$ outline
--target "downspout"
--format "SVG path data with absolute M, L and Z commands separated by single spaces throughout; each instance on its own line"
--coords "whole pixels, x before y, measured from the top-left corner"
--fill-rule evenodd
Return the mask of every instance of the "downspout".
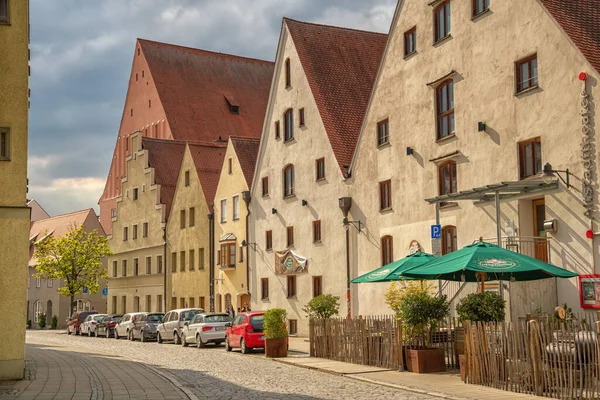
M 163 312 L 167 313 L 167 249 L 166 226 L 166 222 L 163 228 L 163 242 L 164 240 L 163 249 Z
M 209 304 L 210 312 L 214 312 L 214 242 L 214 204 L 210 204 L 210 212 L 207 216 L 209 225 L 209 263 Z
M 246 205 L 247 212 L 246 219 L 245 233 L 247 246 L 246 247 L 246 288 L 251 302 L 251 296 L 249 284 L 250 282 L 250 277 L 249 254 L 250 256 L 249 249 L 250 248 L 249 241 L 249 220 L 251 212 L 249 206 L 251 199 L 251 195 L 250 191 L 245 191 L 242 193 L 242 197 Z

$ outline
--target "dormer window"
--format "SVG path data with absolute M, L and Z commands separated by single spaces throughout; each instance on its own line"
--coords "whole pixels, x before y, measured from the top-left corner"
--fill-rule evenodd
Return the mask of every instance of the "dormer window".
M 230 113 L 232 114 L 239 115 L 239 104 L 237 104 L 237 103 L 231 95 L 225 97 Z

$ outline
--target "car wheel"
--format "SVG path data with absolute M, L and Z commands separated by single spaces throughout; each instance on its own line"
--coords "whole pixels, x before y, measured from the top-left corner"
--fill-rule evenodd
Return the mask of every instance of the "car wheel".
M 95 330 L 92 332 L 91 333 L 93 337 L 97 337 L 97 331 Z
M 229 343 L 229 339 L 227 336 L 225 339 L 225 349 L 227 352 L 231 352 L 232 350 L 232 348 Z
M 129 330 L 128 332 L 127 330 L 127 339 L 130 341 L 134 341 L 133 332 L 133 330 Z
M 141 342 L 145 342 L 146 341 L 145 339 L 145 335 L 143 330 L 141 330 L 140 333 L 140 340 Z
M 67 333 L 69 335 L 73 334 L 72 333 L 68 328 Z
M 80 331 L 76 330 L 75 331 L 75 335 L 81 335 Z
M 158 344 L 162 344 L 163 343 L 162 338 L 159 332 L 157 332 L 157 342 Z
M 181 344 L 181 339 L 178 333 L 176 331 L 173 335 L 173 340 L 175 344 Z
M 107 329 L 106 328 L 105 335 L 107 339 L 110 338 L 110 333 L 109 329 Z
M 241 351 L 243 354 L 247 354 L 251 352 L 251 348 L 247 347 L 245 341 L 242 339 L 240 339 L 241 344 L 240 342 Z
M 197 347 L 200 348 L 204 348 L 206 345 L 202 340 L 199 334 L 196 335 L 196 339 Z
M 188 343 L 187 343 L 185 335 L 182 332 L 181 339 L 181 343 L 182 347 L 187 347 L 188 345 Z

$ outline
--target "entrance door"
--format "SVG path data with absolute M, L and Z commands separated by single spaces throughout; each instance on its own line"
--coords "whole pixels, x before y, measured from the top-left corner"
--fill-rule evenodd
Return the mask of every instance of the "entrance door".
M 548 245 L 546 237 L 546 233 L 543 226 L 545 219 L 545 199 L 539 199 L 537 200 L 533 200 L 533 212 L 534 222 L 533 220 L 534 234 L 535 258 L 544 262 L 548 262 Z

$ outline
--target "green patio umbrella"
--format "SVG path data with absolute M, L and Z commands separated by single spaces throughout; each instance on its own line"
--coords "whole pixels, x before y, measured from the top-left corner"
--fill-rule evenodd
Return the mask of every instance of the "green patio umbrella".
M 462 281 L 471 282 L 504 280 L 522 281 L 537 280 L 554 277 L 561 278 L 570 278 L 578 276 L 578 274 L 555 266 L 528 256 L 514 252 L 486 242 L 477 242 L 464 248 L 435 259 L 429 263 L 403 271 L 400 276 L 408 278 L 432 280 L 437 279 L 453 281 Z
M 351 283 L 385 282 L 404 280 L 414 280 L 411 278 L 403 277 L 399 276 L 401 272 L 424 264 L 436 259 L 436 257 L 430 254 L 422 252 L 416 252 L 401 259 L 383 266 L 352 280 Z

